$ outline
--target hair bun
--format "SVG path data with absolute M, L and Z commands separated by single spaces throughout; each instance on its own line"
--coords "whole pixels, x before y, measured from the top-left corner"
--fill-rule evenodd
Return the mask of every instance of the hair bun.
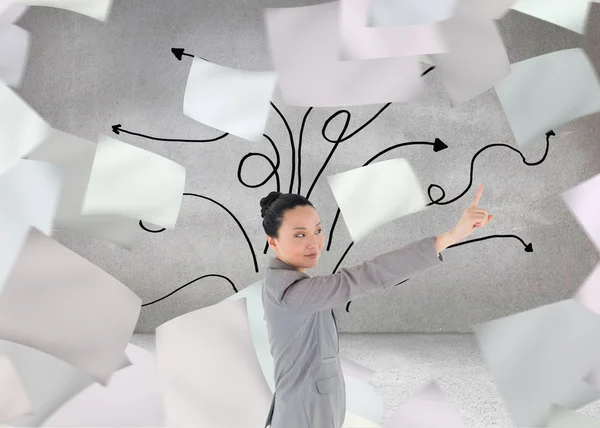
M 263 217 L 264 219 L 265 214 L 274 201 L 283 193 L 272 191 L 266 197 L 262 198 L 260 202 L 261 210 L 261 217 Z

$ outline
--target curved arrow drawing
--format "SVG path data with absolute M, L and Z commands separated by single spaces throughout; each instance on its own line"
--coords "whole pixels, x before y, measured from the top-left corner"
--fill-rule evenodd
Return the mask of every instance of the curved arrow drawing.
M 172 292 L 158 299 L 151 302 L 140 305 L 143 307 L 149 306 L 159 302 L 165 299 L 179 291 L 195 282 L 203 279 L 209 277 L 218 277 L 224 279 L 230 283 L 235 293 L 239 292 L 238 291 L 234 283 L 228 278 L 222 275 L 216 274 L 209 274 L 197 278 L 189 282 L 178 288 Z
M 208 197 L 202 195 L 191 193 L 183 193 L 184 196 L 192 196 L 204 199 L 209 201 L 219 206 L 227 212 L 234 220 L 242 232 L 247 242 L 251 252 L 256 272 L 258 273 L 259 271 L 257 260 L 255 253 L 249 238 L 245 230 L 239 220 L 235 216 L 232 212 L 223 205 L 216 201 Z M 153 230 L 149 229 L 144 226 L 142 221 L 140 219 L 139 223 L 140 227 L 144 230 L 151 233 L 161 233 L 167 229 L 164 228 L 157 230 Z

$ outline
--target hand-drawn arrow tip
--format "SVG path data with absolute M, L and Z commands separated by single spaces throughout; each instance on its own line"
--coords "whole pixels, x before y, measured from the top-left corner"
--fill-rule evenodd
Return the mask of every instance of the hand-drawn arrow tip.
M 112 125 L 112 130 L 115 134 L 119 135 L 121 126 L 123 126 L 120 124 L 115 124 L 117 125 Z
M 548 136 L 554 136 L 556 135 L 554 131 L 552 130 L 551 130 L 547 132 L 546 135 L 546 136 L 550 137 Z
M 172 48 L 171 51 L 178 60 L 181 61 L 184 53 L 184 48 Z
M 525 246 L 525 251 L 528 252 L 533 252 L 533 250 L 532 243 L 530 243 Z
M 443 141 L 438 138 L 437 137 L 434 141 L 434 145 L 433 148 L 434 152 L 438 152 L 442 150 L 447 149 L 448 147 Z

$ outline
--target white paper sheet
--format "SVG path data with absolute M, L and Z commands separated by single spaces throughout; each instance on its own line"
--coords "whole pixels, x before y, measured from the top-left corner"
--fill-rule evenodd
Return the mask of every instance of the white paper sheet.
M 58 166 L 64 174 L 64 183 L 61 193 L 60 201 L 57 209 L 54 226 L 55 230 L 68 230 L 82 233 L 108 241 L 127 249 L 132 249 L 135 237 L 139 230 L 138 220 L 113 214 L 99 215 L 82 215 L 81 213 L 96 151 L 96 144 L 67 133 L 57 130 L 53 130 L 49 138 L 31 153 L 28 158 L 32 160 L 46 161 Z
M 354 427 L 373 426 L 374 421 L 379 421 L 383 414 L 383 401 L 376 391 L 369 383 L 374 373 L 373 370 L 361 366 L 344 356 L 339 356 L 345 381 L 347 402 L 345 427 Z M 248 317 L 252 341 L 259 364 L 271 392 L 275 391 L 274 378 L 274 361 L 271 353 L 267 327 L 264 317 L 264 307 L 262 301 L 263 279 L 225 299 L 225 301 L 246 299 Z M 369 421 L 369 425 L 359 425 L 365 421 Z
M 517 0 L 464 0 L 470 11 L 491 19 L 497 20 L 503 17 L 510 8 Z
M 0 339 L 11 341 L 35 348 L 61 359 L 86 372 L 103 385 L 107 384 L 111 376 L 123 362 L 123 354 L 136 325 L 141 307 L 141 299 L 128 288 L 99 268 L 35 229 L 31 229 L 28 238 L 0 297 Z
M 69 364 L 44 352 L 22 345 L 0 339 L 0 354 L 6 355 L 12 362 L 32 403 L 32 412 L 27 415 L 5 422 L 13 427 L 38 427 L 51 414 L 74 395 L 93 383 L 93 378 Z
M 266 323 L 264 319 L 264 307 L 262 301 L 262 295 L 264 279 L 261 280 L 224 299 L 224 301 L 230 301 L 242 299 L 246 299 L 247 313 L 251 336 L 256 356 L 266 381 L 271 392 L 275 392 L 274 375 L 274 361 L 270 351 L 270 345 L 268 337 L 268 331 Z
M 6 25 L 13 24 L 19 20 L 25 13 L 29 7 L 24 5 L 18 4 L 12 4 L 12 0 L 0 0 L 0 25 Z
M 265 10 L 265 19 L 272 60 L 279 78 L 279 87 L 285 102 L 291 105 L 321 107 L 342 106 L 394 102 L 415 101 L 421 94 L 425 85 L 420 78 L 419 57 L 404 57 L 376 59 L 365 61 L 340 61 L 339 36 L 340 14 L 338 1 L 309 6 L 286 8 L 269 8 Z
M 372 0 L 340 0 L 339 4 L 340 10 L 340 60 L 347 60 L 385 58 L 447 52 L 447 47 L 442 35 L 439 23 L 433 22 L 427 22 L 420 24 L 391 27 L 368 27 L 369 6 Z
M 560 26 L 581 34 L 586 33 L 586 25 L 590 4 L 590 0 L 519 0 L 510 8 L 512 9 L 534 17 Z
M 591 372 L 587 377 L 586 375 L 585 381 L 587 382 L 595 388 L 600 390 L 600 361 L 596 366 Z
M 179 214 L 185 185 L 185 167 L 157 154 L 106 136 L 100 136 L 82 209 L 83 215 L 96 215 L 115 214 L 146 221 L 167 229 L 174 229 Z
M 369 0 L 368 21 L 370 26 L 375 27 L 396 27 L 426 24 L 441 21 L 448 19 L 453 15 L 456 5 L 456 0 Z M 486 0 L 490 2 L 494 0 Z
M 600 265 L 599 263 L 586 279 L 583 284 L 578 290 L 574 298 L 589 310 L 594 312 L 600 315 Z
M 548 428 L 600 428 L 600 419 L 590 417 L 580 413 L 557 406 L 555 405 Z
M 27 155 L 49 136 L 51 129 L 42 117 L 36 112 L 12 90 L 0 80 L 0 177 L 16 165 L 19 159 Z
M 496 91 L 518 145 L 523 146 L 535 139 L 543 138 L 546 132 L 581 117 L 600 111 L 600 83 L 593 66 L 583 49 L 576 48 L 555 52 L 512 64 L 510 75 L 495 87 Z
M 239 70 L 222 66 L 194 57 L 188 78 L 184 99 L 183 110 L 184 114 L 201 123 L 250 141 L 257 142 L 262 140 L 270 108 L 270 103 L 276 83 L 276 74 L 272 72 Z
M 132 365 L 116 372 L 106 388 L 97 383 L 90 386 L 74 397 L 46 420 L 43 426 L 52 428 L 65 427 L 165 427 L 164 407 L 158 380 L 158 371 L 154 354 L 130 343 L 127 347 L 126 354 L 131 359 Z
M 32 413 L 32 403 L 22 382 L 21 378 L 11 360 L 7 355 L 0 354 L 0 421 L 7 421 L 21 417 Z
M 370 233 L 380 227 L 403 216 L 426 209 L 426 200 L 416 177 L 407 160 L 403 159 L 391 159 L 341 173 L 327 177 L 329 184 L 354 242 L 358 242 Z
M 6 173 L 0 176 L 0 231 L 2 238 L 0 242 L 0 296 L 1 298 L 4 284 L 13 269 L 25 242 L 30 227 L 35 227 L 47 235 L 52 233 L 56 209 L 60 195 L 63 178 L 59 169 L 55 166 L 48 163 L 30 160 L 20 160 L 18 164 Z
M 474 326 L 475 336 L 485 360 L 492 373 L 513 422 L 517 426 L 546 426 L 553 404 L 575 409 L 600 399 L 600 391 L 584 380 L 600 361 L 600 316 L 588 310 L 573 298 Z
M 440 76 L 451 104 L 453 107 L 470 100 L 491 89 L 508 75 L 510 71 L 510 64 L 502 38 L 494 20 L 490 19 L 471 11 L 468 2 L 464 0 L 458 0 L 457 7 L 455 13 L 450 19 L 441 22 L 442 34 L 449 49 L 448 53 L 430 55 L 437 68 L 436 74 Z
M 104 22 L 108 17 L 113 1 L 114 0 L 14 0 L 15 2 L 23 5 L 36 6 L 44 6 L 57 8 L 66 10 L 85 15 Z
M 573 215 L 584 230 L 586 234 L 593 244 L 600 250 L 600 173 L 563 193 L 562 198 Z
M 264 425 L 271 404 L 272 394 L 265 380 L 257 360 L 251 338 L 245 299 L 238 299 L 224 302 L 185 314 L 169 321 L 156 329 L 156 343 L 159 377 L 169 425 L 218 428 L 239 427 L 255 428 Z
M 342 428 L 380 428 L 381 425 L 372 421 L 366 419 L 360 416 L 347 412 L 345 418 Z
M 459 412 L 450 405 L 436 381 L 432 381 L 416 394 L 407 402 L 402 404 L 396 412 L 388 419 L 383 424 L 384 428 L 420 428 L 424 427 L 457 428 L 467 428 Z
M 340 362 L 342 366 L 345 377 L 347 375 L 366 383 L 370 383 L 374 376 L 376 371 L 366 367 L 362 366 L 346 357 L 340 354 Z
M 7 85 L 16 88 L 20 87 L 27 62 L 30 43 L 30 36 L 29 32 L 15 25 L 0 25 L 0 81 L 2 81 Z

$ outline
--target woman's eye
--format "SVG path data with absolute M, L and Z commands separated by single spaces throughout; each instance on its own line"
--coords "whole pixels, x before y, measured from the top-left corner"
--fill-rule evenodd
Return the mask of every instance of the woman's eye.
M 296 237 L 302 237 L 305 235 L 301 234 L 297 234 L 299 235 L 296 235 Z
M 317 233 L 320 234 L 322 231 L 322 229 L 318 229 Z

